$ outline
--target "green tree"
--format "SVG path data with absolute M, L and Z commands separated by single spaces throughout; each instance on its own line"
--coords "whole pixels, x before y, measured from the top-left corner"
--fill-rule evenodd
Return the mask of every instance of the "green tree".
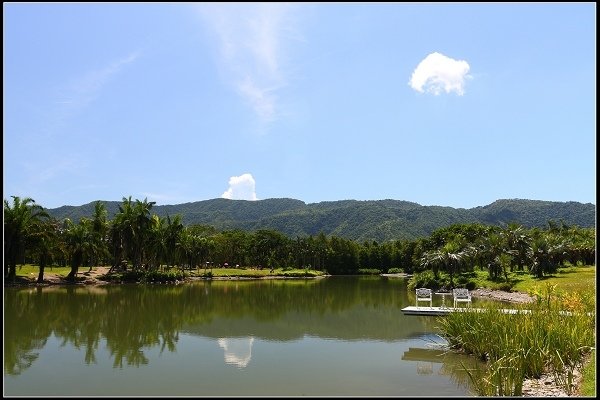
M 522 225 L 515 223 L 510 223 L 502 230 L 501 234 L 505 241 L 506 245 L 511 252 L 514 261 L 516 262 L 517 270 L 523 271 L 525 264 L 531 260 L 531 239 Z M 512 270 L 512 263 L 511 265 L 511 272 Z
M 39 268 L 39 272 L 37 280 L 39 283 L 43 283 L 45 268 L 50 265 L 56 257 L 61 255 L 60 236 L 59 223 L 55 220 L 50 220 L 36 224 L 36 228 L 32 235 L 32 252 L 37 261 Z
M 461 246 L 458 241 L 449 241 L 441 247 L 439 249 L 426 252 L 421 259 L 422 266 L 433 269 L 435 278 L 439 279 L 439 270 L 441 269 L 447 272 L 450 278 L 450 285 L 454 287 L 453 278 L 454 274 L 460 272 L 461 265 L 466 258 L 470 256 L 471 252 L 468 248 L 461 249 Z
M 12 207 L 6 199 L 4 199 L 4 244 L 5 266 L 5 278 L 13 281 L 16 277 L 16 266 L 19 258 L 24 256 L 27 244 L 31 237 L 35 232 L 41 222 L 49 218 L 48 213 L 31 198 L 27 197 L 22 199 L 18 196 L 11 196 L 13 200 Z
M 96 258 L 90 265 L 90 270 L 93 265 L 99 265 L 103 263 L 109 255 L 108 240 L 109 223 L 107 217 L 108 214 L 104 203 L 97 201 L 94 206 L 94 213 L 91 220 L 91 231 L 93 238 Z
M 168 267 L 175 264 L 175 259 L 178 247 L 180 246 L 180 239 L 184 228 L 181 219 L 181 215 L 175 215 L 172 221 L 168 215 L 166 218 L 165 234 L 165 238 L 166 262 Z
M 70 264 L 71 269 L 66 279 L 71 281 L 75 280 L 80 267 L 90 265 L 96 254 L 96 244 L 91 227 L 90 219 L 81 218 L 79 223 L 75 224 L 69 219 L 65 219 L 66 233 L 66 241 Z

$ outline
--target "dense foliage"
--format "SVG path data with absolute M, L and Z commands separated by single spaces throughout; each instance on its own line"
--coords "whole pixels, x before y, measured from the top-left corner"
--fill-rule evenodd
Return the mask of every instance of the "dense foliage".
M 4 199 L 4 225 L 5 277 L 14 279 L 16 263 L 32 263 L 40 266 L 39 281 L 43 280 L 43 267 L 52 263 L 72 268 L 68 278 L 75 279 L 79 268 L 90 268 L 96 265 L 110 265 L 114 269 L 150 272 L 176 267 L 182 271 L 204 267 L 246 266 L 259 268 L 309 268 L 333 274 L 358 274 L 367 270 L 392 271 L 402 270 L 408 273 L 430 271 L 436 280 L 442 272 L 449 276 L 449 286 L 456 287 L 455 277 L 477 269 L 488 271 L 490 278 L 496 280 L 507 279 L 508 271 L 526 271 L 539 278 L 552 273 L 564 263 L 595 265 L 595 229 L 548 221 L 545 228 L 527 228 L 520 224 L 512 223 L 502 226 L 478 223 L 454 224 L 434 230 L 430 236 L 412 240 L 400 238 L 383 242 L 351 240 L 340 235 L 312 234 L 292 238 L 275 229 L 242 230 L 237 228 L 221 230 L 205 225 L 185 225 L 180 214 L 161 216 L 154 212 L 154 203 L 125 197 L 111 218 L 103 202 L 95 202 L 91 217 L 81 217 L 77 223 L 68 218 L 58 222 L 31 199 L 22 199 L 13 195 L 13 204 Z M 336 208 L 336 202 L 318 204 L 321 209 Z M 351 213 L 344 216 L 350 225 L 357 216 Z M 290 205 L 301 206 L 297 201 L 289 201 Z
M 186 226 L 197 225 L 206 225 L 222 231 L 238 229 L 248 231 L 267 229 L 278 231 L 290 238 L 312 236 L 322 233 L 361 242 L 368 241 L 383 242 L 402 239 L 410 240 L 430 236 L 435 230 L 455 224 L 481 223 L 488 225 L 503 225 L 514 222 L 526 228 L 544 228 L 548 221 L 562 221 L 566 224 L 584 227 L 595 227 L 595 205 L 572 202 L 556 202 L 514 199 L 497 201 L 487 206 L 468 209 L 434 206 L 422 206 L 412 202 L 393 200 L 366 201 L 346 200 L 307 204 L 298 200 L 282 198 L 254 201 L 217 199 L 174 205 L 153 206 L 152 212 L 161 217 L 181 215 L 181 223 Z M 82 217 L 91 218 L 94 212 L 95 202 L 80 206 L 66 206 L 45 210 L 59 221 L 67 218 L 78 222 Z M 112 219 L 119 211 L 120 202 L 103 201 L 108 217 Z

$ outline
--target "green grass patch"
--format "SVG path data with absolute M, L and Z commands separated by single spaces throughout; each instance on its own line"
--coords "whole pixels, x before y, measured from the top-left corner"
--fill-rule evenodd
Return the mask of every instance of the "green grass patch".
M 588 293 L 595 297 L 596 266 L 587 266 L 575 267 L 559 268 L 558 272 L 550 276 L 539 279 L 534 278 L 531 274 L 525 273 L 515 274 L 518 278 L 516 283 L 513 287 L 513 290 L 528 293 L 546 284 L 556 285 L 557 289 L 567 292 Z
M 39 266 L 31 264 L 25 264 L 16 266 L 16 277 L 30 278 L 37 279 L 39 272 Z M 44 271 L 44 274 L 48 273 L 57 274 L 62 276 L 66 276 L 70 271 L 70 267 L 65 267 L 51 266 L 53 267 L 47 266 Z
M 595 299 L 596 293 L 595 285 L 596 279 L 596 266 L 570 266 L 563 268 L 559 268 L 557 273 L 540 279 L 536 278 L 527 271 L 512 272 L 508 274 L 508 281 L 501 279 L 497 281 L 493 281 L 489 279 L 488 272 L 479 270 L 472 273 L 469 279 L 474 282 L 475 287 L 481 287 L 495 290 L 514 291 L 529 293 L 538 292 L 547 285 L 555 286 L 556 291 L 568 293 L 578 293 Z

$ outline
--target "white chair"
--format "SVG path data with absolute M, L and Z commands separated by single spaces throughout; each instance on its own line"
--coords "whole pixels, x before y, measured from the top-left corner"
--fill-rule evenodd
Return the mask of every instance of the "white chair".
M 416 291 L 416 307 L 419 307 L 419 303 L 420 301 L 429 302 L 429 306 L 432 307 L 432 290 L 427 288 L 417 288 Z
M 467 306 L 471 306 L 471 296 L 469 290 L 465 288 L 455 288 L 454 290 L 453 288 L 454 308 L 458 307 L 457 306 L 457 303 L 467 303 Z

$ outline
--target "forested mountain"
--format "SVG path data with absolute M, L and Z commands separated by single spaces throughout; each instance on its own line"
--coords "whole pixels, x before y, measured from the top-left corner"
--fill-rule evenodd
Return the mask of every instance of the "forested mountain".
M 162 217 L 180 215 L 184 225 L 200 224 L 212 226 L 219 230 L 239 229 L 251 231 L 262 229 L 273 229 L 291 237 L 324 234 L 337 236 L 358 241 L 374 240 L 378 242 L 400 239 L 412 239 L 429 236 L 436 229 L 459 223 L 469 223 L 478 222 L 490 225 L 500 225 L 515 222 L 527 228 L 547 227 L 549 221 L 582 227 L 595 227 L 596 217 L 595 205 L 590 203 L 541 201 L 537 200 L 511 199 L 498 200 L 491 204 L 469 209 L 435 206 L 422 206 L 416 203 L 396 200 L 376 200 L 368 201 L 348 200 L 306 203 L 299 200 L 284 198 L 252 201 L 220 199 L 215 199 L 175 205 L 152 206 L 151 213 Z M 65 206 L 47 210 L 49 214 L 59 219 L 69 218 L 76 223 L 82 217 L 92 217 L 94 210 L 94 202 L 80 206 Z M 118 212 L 121 201 L 101 201 L 105 204 L 110 220 Z

